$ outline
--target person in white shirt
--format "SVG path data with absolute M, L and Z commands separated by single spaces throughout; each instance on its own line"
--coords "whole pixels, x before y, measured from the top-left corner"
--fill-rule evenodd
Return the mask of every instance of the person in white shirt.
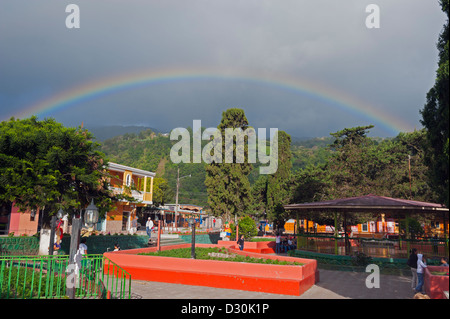
M 281 251 L 281 238 L 280 234 L 277 234 L 276 239 L 276 253 L 280 253 Z
M 295 247 L 294 242 L 293 242 L 291 237 L 289 237 L 288 240 L 288 249 L 290 250 L 295 249 Z
M 146 223 L 146 230 L 147 234 L 151 239 L 151 232 L 153 228 L 154 225 L 150 217 L 148 217 L 148 221 Z
M 79 248 L 79 252 L 80 250 L 81 255 L 83 255 L 83 256 L 87 254 L 87 250 L 88 248 L 86 244 L 86 238 L 84 237 L 82 237 L 80 241 Z
M 75 269 L 75 273 L 78 274 L 82 268 L 86 266 L 88 260 L 83 258 L 87 256 L 87 249 L 86 240 L 85 236 L 80 239 L 80 243 L 77 251 L 74 257 Z
M 418 284 L 415 289 L 416 293 L 420 292 L 421 293 L 422 292 L 422 288 L 424 284 L 424 275 L 425 269 L 427 266 L 425 257 L 421 254 L 417 254 L 417 259 L 418 257 L 417 264 L 417 270 Z

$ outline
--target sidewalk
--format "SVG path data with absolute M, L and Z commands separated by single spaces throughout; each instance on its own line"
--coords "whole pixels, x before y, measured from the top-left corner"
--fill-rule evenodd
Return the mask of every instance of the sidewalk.
M 139 299 L 252 299 L 412 299 L 413 295 L 409 277 L 386 275 L 380 275 L 380 288 L 367 288 L 365 282 L 369 273 L 323 270 L 319 269 L 320 275 L 320 281 L 301 296 L 292 296 L 246 291 L 196 286 L 155 282 L 137 281 L 132 281 L 132 298 Z

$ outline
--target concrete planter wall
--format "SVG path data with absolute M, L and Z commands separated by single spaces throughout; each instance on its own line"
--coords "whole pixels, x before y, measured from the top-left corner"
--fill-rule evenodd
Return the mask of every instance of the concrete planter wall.
M 316 283 L 319 279 L 316 260 L 312 260 L 270 255 L 241 251 L 228 247 L 229 252 L 252 257 L 274 259 L 304 263 L 304 265 L 299 266 L 264 264 L 211 260 L 206 260 L 140 255 L 137 253 L 155 251 L 157 248 L 148 248 L 106 253 L 103 255 L 108 258 L 131 274 L 132 279 L 162 282 L 242 290 L 291 295 L 300 295 Z M 189 243 L 167 247 L 161 247 L 162 250 L 191 247 Z M 215 247 L 218 245 L 197 244 L 198 247 Z
M 429 295 L 431 299 L 444 299 L 443 291 L 449 291 L 449 276 L 434 275 L 430 273 L 436 271 L 442 272 L 444 271 L 449 272 L 449 267 L 437 266 L 429 266 L 425 268 L 424 285 L 424 289 L 427 295 Z

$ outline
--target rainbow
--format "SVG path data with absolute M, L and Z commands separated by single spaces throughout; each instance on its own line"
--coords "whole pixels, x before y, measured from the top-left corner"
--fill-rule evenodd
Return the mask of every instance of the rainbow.
M 41 115 L 75 106 L 81 103 L 119 92 L 159 84 L 169 84 L 174 82 L 200 80 L 239 80 L 266 86 L 277 89 L 290 91 L 323 101 L 332 106 L 374 122 L 373 124 L 378 124 L 394 133 L 411 131 L 411 125 L 396 117 L 350 95 L 330 87 L 300 78 L 280 77 L 267 77 L 247 72 L 235 72 L 228 70 L 221 72 L 216 70 L 199 72 L 198 69 L 170 69 L 133 72 L 96 80 L 61 92 L 26 108 L 12 115 L 18 118 L 24 118 L 34 115 Z

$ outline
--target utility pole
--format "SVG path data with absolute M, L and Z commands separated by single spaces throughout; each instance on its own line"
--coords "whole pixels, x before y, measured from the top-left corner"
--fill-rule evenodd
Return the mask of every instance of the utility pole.
M 179 166 L 177 169 L 177 174 L 176 191 L 176 198 L 175 215 L 175 226 L 178 231 L 177 223 L 178 213 L 178 203 L 179 185 Z

